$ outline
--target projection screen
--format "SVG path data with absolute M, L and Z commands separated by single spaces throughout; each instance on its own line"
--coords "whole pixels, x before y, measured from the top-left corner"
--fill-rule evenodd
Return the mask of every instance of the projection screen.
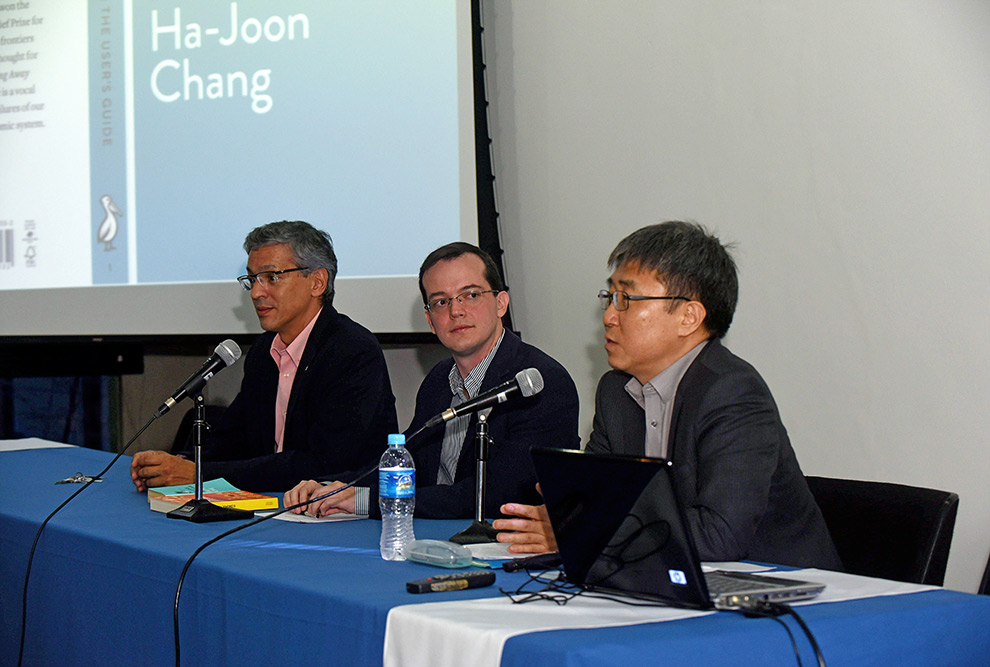
M 331 233 L 339 260 L 336 307 L 376 332 L 426 332 L 416 284 L 418 265 L 431 249 L 455 239 L 477 242 L 470 2 L 450 0 L 302 0 L 229 2 L 117 0 L 0 0 L 0 336 L 136 336 L 255 333 L 260 330 L 247 294 L 233 279 L 245 271 L 244 236 L 252 227 L 274 220 L 303 219 Z

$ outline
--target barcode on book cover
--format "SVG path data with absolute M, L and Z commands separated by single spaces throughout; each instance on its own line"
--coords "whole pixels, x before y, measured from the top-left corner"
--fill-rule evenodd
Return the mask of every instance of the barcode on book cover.
M 14 267 L 14 230 L 11 228 L 0 229 L 0 268 L 5 269 Z

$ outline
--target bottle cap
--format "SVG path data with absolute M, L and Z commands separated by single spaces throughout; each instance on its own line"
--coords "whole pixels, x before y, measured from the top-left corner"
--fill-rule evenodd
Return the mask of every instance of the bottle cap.
M 399 445 L 405 445 L 405 435 L 400 433 L 398 434 L 388 434 L 388 446 Z

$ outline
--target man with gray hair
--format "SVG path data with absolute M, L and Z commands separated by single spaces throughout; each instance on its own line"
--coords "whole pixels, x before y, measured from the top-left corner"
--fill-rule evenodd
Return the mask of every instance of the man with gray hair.
M 243 246 L 248 255 L 247 274 L 237 279 L 248 290 L 264 333 L 252 346 L 244 361 L 244 378 L 239 393 L 210 432 L 203 447 L 203 479 L 223 477 L 239 488 L 256 491 L 278 491 L 288 489 L 303 476 L 360 468 L 373 462 L 380 454 L 389 433 L 398 432 L 394 398 L 382 350 L 374 334 L 337 311 L 332 306 L 337 263 L 329 234 L 302 221 L 281 221 L 260 226 L 248 234 Z M 176 456 L 155 450 L 135 454 L 131 467 L 132 479 L 139 492 L 151 487 L 190 483 L 194 480 L 194 465 L 185 452 Z
M 612 371 L 602 376 L 597 389 L 593 429 L 586 452 L 657 457 L 670 461 L 674 489 L 685 510 L 687 523 L 702 561 L 752 560 L 806 567 L 842 568 L 828 530 L 801 471 L 769 388 L 754 368 L 720 344 L 732 321 L 737 301 L 738 286 L 735 263 L 720 240 L 697 224 L 675 221 L 644 227 L 623 239 L 608 258 L 611 275 L 598 297 L 603 311 L 605 348 Z M 501 511 L 516 518 L 495 521 L 495 528 L 507 531 L 498 536 L 516 552 L 555 551 L 556 544 L 543 507 L 509 503 Z

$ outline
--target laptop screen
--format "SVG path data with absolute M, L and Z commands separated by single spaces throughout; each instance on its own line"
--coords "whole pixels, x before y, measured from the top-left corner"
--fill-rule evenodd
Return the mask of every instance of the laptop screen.
M 712 607 L 698 559 L 677 502 L 664 460 L 635 457 L 592 455 L 580 451 L 533 448 L 532 455 L 549 516 L 554 529 L 562 564 L 568 581 L 591 588 L 707 609 Z

